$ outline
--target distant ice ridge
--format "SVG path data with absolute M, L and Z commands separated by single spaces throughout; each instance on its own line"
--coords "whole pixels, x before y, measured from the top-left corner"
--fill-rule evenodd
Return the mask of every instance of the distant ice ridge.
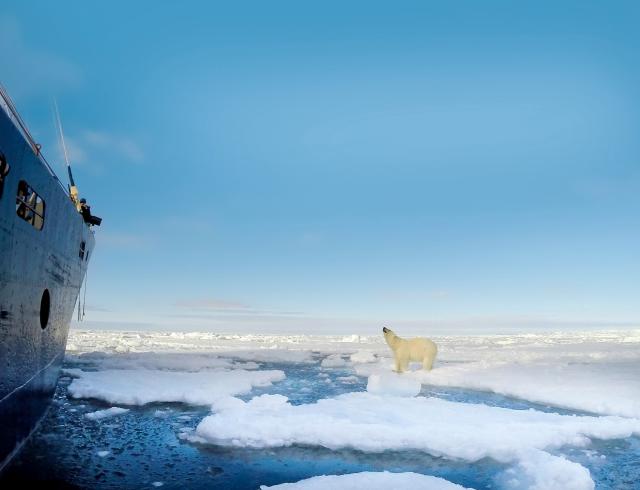
M 285 378 L 284 372 L 279 370 L 249 371 L 242 369 L 189 372 L 154 370 L 136 370 L 120 369 L 116 370 L 90 371 L 74 370 L 75 377 L 67 389 L 73 398 L 95 398 L 111 403 L 131 405 L 142 405 L 154 402 L 181 402 L 194 405 L 209 405 L 221 397 L 248 393 L 255 387 L 269 386 L 273 382 L 280 381 Z
M 583 447 L 590 443 L 590 438 L 617 439 L 640 434 L 640 420 L 617 417 L 566 416 L 530 410 L 514 410 L 489 406 L 445 401 L 438 398 L 383 396 L 366 393 L 349 393 L 330 399 L 323 399 L 313 404 L 293 406 L 282 395 L 263 395 L 246 402 L 233 398 L 219 399 L 213 406 L 214 414 L 202 420 L 191 440 L 221 445 L 260 448 L 290 446 L 295 444 L 325 447 L 332 450 L 353 449 L 369 452 L 382 452 L 388 450 L 420 450 L 435 456 L 444 456 L 474 462 L 486 457 L 516 465 L 517 473 L 510 481 L 528 481 L 526 488 L 591 490 L 594 483 L 584 466 L 546 452 L 566 445 Z M 546 482 L 565 482 L 566 486 L 554 486 Z
M 410 472 L 402 473 L 385 472 L 365 472 L 341 475 L 318 476 L 292 483 L 288 483 L 272 486 L 261 485 L 260 490 L 384 490 L 465 490 L 465 487 L 452 483 L 444 479 Z

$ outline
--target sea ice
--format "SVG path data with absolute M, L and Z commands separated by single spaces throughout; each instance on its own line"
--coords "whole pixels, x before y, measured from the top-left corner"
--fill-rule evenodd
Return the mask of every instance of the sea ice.
M 383 396 L 366 393 L 349 393 L 330 399 L 324 399 L 312 404 L 292 406 L 282 395 L 262 395 L 247 402 L 234 398 L 222 399 L 213 404 L 214 414 L 203 419 L 191 440 L 221 445 L 260 448 L 290 446 L 295 444 L 326 447 L 333 450 L 355 449 L 367 452 L 382 452 L 388 450 L 422 450 L 432 455 L 461 459 L 474 462 L 488 456 L 500 462 L 518 464 L 521 473 L 526 473 L 541 490 L 544 482 L 561 480 L 563 474 L 570 475 L 576 489 L 591 489 L 593 484 L 591 478 L 585 479 L 583 466 L 540 451 L 557 449 L 566 445 L 585 447 L 590 443 L 590 438 L 617 439 L 640 434 L 640 420 L 617 417 L 568 416 L 531 410 L 515 410 L 476 404 L 451 402 L 435 398 Z
M 414 374 L 426 384 L 459 387 L 498 393 L 540 403 L 596 413 L 640 418 L 640 362 L 572 362 L 554 361 L 513 362 L 479 361 L 460 364 L 441 365 L 430 372 L 419 372 Z
M 321 361 L 321 367 L 329 368 L 336 367 L 343 367 L 348 365 L 348 362 L 344 359 L 338 354 L 332 354 L 327 357 Z
M 78 355 L 67 355 L 67 361 L 73 364 L 81 366 L 89 364 L 102 370 L 111 369 L 136 369 L 169 370 L 192 372 L 222 368 L 232 368 L 234 363 L 229 359 L 220 358 L 218 354 L 153 352 L 119 353 L 92 352 Z
M 99 420 L 112 417 L 123 414 L 129 411 L 129 409 L 122 408 L 118 407 L 110 407 L 112 408 L 92 412 L 85 414 L 85 417 L 91 420 Z
M 360 350 L 350 355 L 350 359 L 352 363 L 371 363 L 376 362 L 377 358 L 373 352 L 369 350 Z
M 342 475 L 326 475 L 318 476 L 292 483 L 285 483 L 273 486 L 261 485 L 260 490 L 365 490 L 463 490 L 465 487 L 455 484 L 441 478 L 409 472 L 401 473 L 385 472 L 365 472 Z
M 554 456 L 542 451 L 530 451 L 526 456 L 521 458 L 516 466 L 508 469 L 498 477 L 499 486 L 507 490 L 593 490 L 595 486 L 588 469 L 577 463 L 570 461 L 563 457 Z
M 285 378 L 284 372 L 279 370 L 252 371 L 240 370 L 223 370 L 192 372 L 184 372 L 153 370 L 128 370 L 81 371 L 80 378 L 74 379 L 67 389 L 73 398 L 95 398 L 111 403 L 131 405 L 142 405 L 154 402 L 181 402 L 194 405 L 208 405 L 221 397 L 248 393 L 255 387 L 269 386 L 273 382 L 280 381 Z
M 405 376 L 402 374 L 392 373 L 387 373 L 373 374 L 368 378 L 367 391 L 373 394 L 412 397 L 416 396 L 420 393 L 422 386 L 419 380 L 413 377 Z

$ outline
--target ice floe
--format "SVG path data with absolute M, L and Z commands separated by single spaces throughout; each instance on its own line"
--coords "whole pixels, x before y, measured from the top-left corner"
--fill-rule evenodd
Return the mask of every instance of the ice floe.
M 455 484 L 441 478 L 409 472 L 401 473 L 386 472 L 365 472 L 340 475 L 326 475 L 318 476 L 292 483 L 286 483 L 273 486 L 261 485 L 260 490 L 360 490 L 364 489 L 371 490 L 462 490 L 466 487 Z
M 119 370 L 81 371 L 68 387 L 69 394 L 74 398 L 93 398 L 112 403 L 131 405 L 142 405 L 154 402 L 180 402 L 195 405 L 208 405 L 221 397 L 248 393 L 255 387 L 262 387 L 285 378 L 284 372 L 279 370 L 250 371 L 244 370 L 225 370 L 189 372 L 154 370 L 137 370 L 117 369 Z
M 190 440 L 228 446 L 259 448 L 283 447 L 292 445 L 319 446 L 334 450 L 355 449 L 367 452 L 382 452 L 388 450 L 420 450 L 430 454 L 474 462 L 486 457 L 505 463 L 517 464 L 520 477 L 534 482 L 533 488 L 555 488 L 543 485 L 545 481 L 560 481 L 566 474 L 574 486 L 564 488 L 591 489 L 593 482 L 583 466 L 543 451 L 559 449 L 564 446 L 586 447 L 592 438 L 605 439 L 618 439 L 640 434 L 640 420 L 615 417 L 568 416 L 531 410 L 515 410 L 476 404 L 451 402 L 435 398 L 383 396 L 366 393 L 350 393 L 305 405 L 291 405 L 286 397 L 279 395 L 262 395 L 247 402 L 234 398 L 218 400 L 213 406 L 215 413 L 201 421 Z
M 494 362 L 479 361 L 453 365 L 442 365 L 428 373 L 424 372 L 416 373 L 417 378 L 430 385 L 459 387 L 493 392 L 535 402 L 601 414 L 617 415 L 640 418 L 640 362 L 597 362 L 593 363 L 581 362 L 544 361 L 528 362 Z
M 112 408 L 91 412 L 85 414 L 85 417 L 91 420 L 99 420 L 109 418 L 129 412 L 129 409 L 118 407 L 110 407 Z

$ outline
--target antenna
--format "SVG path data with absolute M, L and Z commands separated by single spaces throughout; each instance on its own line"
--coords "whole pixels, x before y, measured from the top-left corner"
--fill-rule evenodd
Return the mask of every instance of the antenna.
M 57 103 L 54 97 L 54 105 L 57 127 L 59 132 L 60 140 L 63 151 L 68 173 L 70 184 L 70 196 L 75 205 L 79 207 L 78 195 L 78 191 L 73 178 L 71 167 L 65 142 L 63 130 Z

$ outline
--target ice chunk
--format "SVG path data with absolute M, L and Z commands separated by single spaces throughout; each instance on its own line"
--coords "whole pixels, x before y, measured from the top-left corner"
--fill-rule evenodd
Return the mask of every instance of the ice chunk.
M 532 451 L 521 457 L 518 464 L 498 476 L 497 480 L 501 487 L 507 490 L 593 490 L 595 486 L 588 469 L 577 463 L 568 460 L 561 456 L 554 456 L 543 451 Z
M 85 417 L 91 420 L 99 420 L 112 417 L 123 414 L 129 411 L 129 409 L 122 408 L 118 407 L 110 407 L 112 408 L 92 412 L 85 414 Z
M 284 372 L 277 370 L 254 371 L 236 370 L 226 370 L 191 372 L 143 370 L 105 370 L 94 372 L 81 372 L 81 378 L 73 380 L 68 389 L 72 398 L 96 398 L 107 402 L 131 405 L 142 405 L 154 402 L 180 402 L 196 405 L 209 405 L 219 398 L 232 395 L 249 393 L 253 387 L 269 386 L 272 382 L 284 380 L 285 376 Z
M 415 378 L 404 374 L 392 373 L 382 373 L 369 376 L 367 386 L 367 391 L 372 394 L 396 396 L 409 397 L 417 396 L 420 392 L 422 387 L 421 382 Z
M 317 476 L 294 483 L 288 483 L 272 486 L 261 486 L 260 490 L 360 490 L 364 489 L 371 490 L 391 490 L 395 489 L 420 490 L 464 490 L 465 487 L 455 484 L 441 478 L 409 472 L 403 473 L 393 473 L 386 471 L 382 472 L 365 472 L 342 475 Z
M 107 450 L 101 450 L 103 451 L 99 451 L 95 454 L 100 457 L 103 458 L 111 454 L 111 452 Z

